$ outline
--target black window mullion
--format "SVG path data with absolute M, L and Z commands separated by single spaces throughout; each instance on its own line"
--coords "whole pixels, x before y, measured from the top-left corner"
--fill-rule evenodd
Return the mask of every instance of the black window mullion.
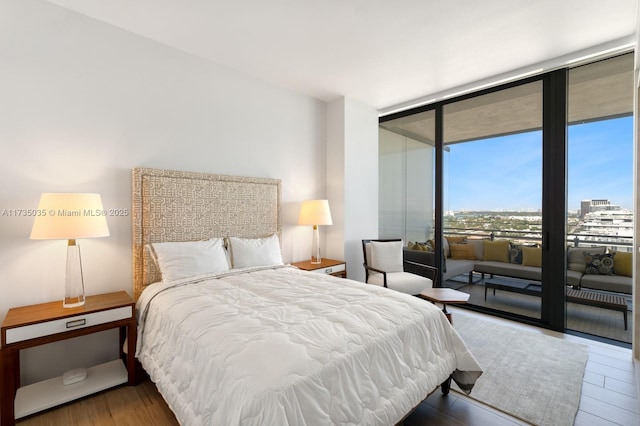
M 543 93 L 543 189 L 542 212 L 543 241 L 542 262 L 542 323 L 554 330 L 564 331 L 566 318 L 565 288 L 566 282 L 566 249 L 567 151 L 567 73 L 566 68 L 548 73 L 544 78 Z
M 435 195 L 434 218 L 435 222 L 434 239 L 436 246 L 435 260 L 439 270 L 438 286 L 442 286 L 444 274 L 443 241 L 443 189 L 444 185 L 443 178 L 444 174 L 443 169 L 444 160 L 443 137 L 443 104 L 438 104 L 435 109 Z

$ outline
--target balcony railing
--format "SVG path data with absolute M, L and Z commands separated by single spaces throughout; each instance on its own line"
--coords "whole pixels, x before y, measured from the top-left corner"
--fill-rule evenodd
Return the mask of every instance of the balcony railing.
M 446 226 L 443 230 L 444 235 L 457 236 L 465 236 L 478 238 L 499 239 L 506 239 L 523 242 L 534 242 L 540 244 L 542 243 L 542 232 L 529 230 L 508 230 L 486 229 L 464 228 L 452 227 L 448 228 Z M 577 233 L 569 233 L 567 236 L 567 246 L 579 247 L 607 246 L 613 251 L 632 251 L 633 243 L 633 236 L 627 236 L 610 235 Z

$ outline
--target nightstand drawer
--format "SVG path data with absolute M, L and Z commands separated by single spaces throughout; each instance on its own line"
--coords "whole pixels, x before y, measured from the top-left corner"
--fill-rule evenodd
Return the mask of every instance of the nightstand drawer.
M 123 307 L 101 311 L 83 315 L 79 315 L 45 322 L 6 329 L 6 344 L 10 344 L 23 341 L 65 332 L 78 329 L 130 318 L 133 316 L 133 306 Z
M 346 264 L 342 263 L 337 265 L 312 270 L 312 272 L 326 274 L 334 274 L 345 271 L 346 269 Z

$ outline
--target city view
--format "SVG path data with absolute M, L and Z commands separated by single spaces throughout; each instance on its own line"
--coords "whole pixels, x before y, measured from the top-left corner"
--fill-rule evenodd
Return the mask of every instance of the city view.
M 631 251 L 631 243 L 633 236 L 633 212 L 611 203 L 610 200 L 584 200 L 581 210 L 569 211 L 567 215 L 567 242 L 574 245 L 577 241 L 580 245 L 599 244 L 606 244 L 619 251 Z M 507 238 L 527 242 L 541 242 L 542 219 L 541 211 L 529 211 L 448 211 L 444 218 L 444 228 L 445 234 L 456 234 L 475 235 L 479 237 Z
M 450 145 L 447 155 L 444 227 L 445 233 L 476 233 L 480 236 L 490 235 L 533 242 L 541 242 L 542 217 L 540 208 L 542 188 L 542 167 L 541 132 L 534 131 Z M 568 129 L 568 189 L 567 236 L 568 244 L 594 244 L 609 245 L 613 250 L 630 251 L 633 234 L 632 187 L 633 166 L 632 161 L 632 117 L 621 117 L 571 125 Z M 481 173 L 469 164 L 483 164 Z M 599 155 L 605 145 L 607 155 Z

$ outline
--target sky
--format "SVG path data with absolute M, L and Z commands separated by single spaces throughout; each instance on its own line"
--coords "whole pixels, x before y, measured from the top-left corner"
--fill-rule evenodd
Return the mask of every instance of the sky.
M 445 155 L 445 210 L 537 210 L 541 209 L 542 169 L 542 131 L 498 137 L 465 143 L 449 145 L 451 152 Z M 568 134 L 568 210 L 578 210 L 582 199 L 608 199 L 612 203 L 631 210 L 633 206 L 633 130 L 632 117 L 619 118 L 569 126 Z

